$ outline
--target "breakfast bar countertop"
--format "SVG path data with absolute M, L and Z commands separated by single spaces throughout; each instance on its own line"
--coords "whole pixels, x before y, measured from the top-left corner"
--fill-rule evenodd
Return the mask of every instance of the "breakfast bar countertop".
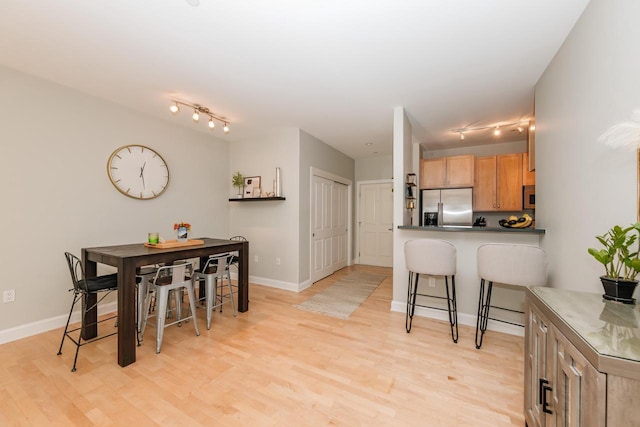
M 487 232 L 510 233 L 544 234 L 545 234 L 545 229 L 535 228 L 516 228 L 494 227 L 486 227 L 474 226 L 470 227 L 454 226 L 406 226 L 400 225 L 397 229 L 437 232 Z

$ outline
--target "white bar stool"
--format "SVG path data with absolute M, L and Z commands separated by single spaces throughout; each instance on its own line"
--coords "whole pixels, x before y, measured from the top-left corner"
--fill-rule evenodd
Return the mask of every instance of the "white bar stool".
M 444 308 L 418 304 L 416 304 L 416 296 L 420 296 L 447 300 L 447 306 L 453 342 L 457 344 L 458 336 L 457 307 L 455 289 L 455 279 L 457 255 L 455 246 L 448 241 L 436 239 L 419 239 L 406 242 L 404 250 L 406 266 L 409 271 L 409 277 L 407 297 L 406 326 L 407 333 L 411 332 L 412 321 L 416 306 L 440 310 Z M 418 285 L 420 274 L 431 276 L 443 276 L 445 281 L 446 297 L 418 293 Z M 451 285 L 451 291 L 449 287 L 449 276 Z
M 477 253 L 478 274 L 481 279 L 475 342 L 476 348 L 480 349 L 489 319 L 518 326 L 525 325 L 489 317 L 490 308 L 494 308 L 515 313 L 524 313 L 520 311 L 509 308 L 490 305 L 492 292 L 493 284 L 504 284 L 516 286 L 546 286 L 547 278 L 547 261 L 545 252 L 537 246 L 518 244 L 489 243 L 479 246 Z

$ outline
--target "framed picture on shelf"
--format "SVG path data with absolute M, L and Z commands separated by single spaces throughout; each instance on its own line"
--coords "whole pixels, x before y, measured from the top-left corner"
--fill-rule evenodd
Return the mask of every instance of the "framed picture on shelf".
M 261 176 L 255 176 L 253 177 L 244 177 L 244 198 L 260 197 L 261 193 Z

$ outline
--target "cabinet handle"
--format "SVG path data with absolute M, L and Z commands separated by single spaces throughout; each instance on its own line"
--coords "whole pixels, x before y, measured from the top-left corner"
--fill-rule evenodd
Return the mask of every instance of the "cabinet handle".
M 541 378 L 539 380 L 539 402 L 542 406 L 542 411 L 548 414 L 552 414 L 552 412 L 549 408 L 549 404 L 547 401 L 547 391 L 552 392 L 552 387 L 548 386 L 549 382 L 545 379 Z

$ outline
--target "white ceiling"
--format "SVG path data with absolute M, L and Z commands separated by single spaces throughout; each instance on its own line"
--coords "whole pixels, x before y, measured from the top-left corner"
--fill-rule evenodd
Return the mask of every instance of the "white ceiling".
M 231 133 L 224 135 L 218 127 L 213 134 L 229 141 L 258 136 L 270 127 L 298 127 L 354 158 L 391 154 L 393 107 L 404 106 L 410 117 L 417 140 L 432 149 L 462 146 L 450 129 L 516 121 L 533 115 L 533 87 L 587 4 L 588 0 L 251 0 L 226 1 L 199 0 L 1 0 L 0 5 L 0 63 L 165 120 L 169 120 L 209 132 L 205 123 L 194 124 L 186 112 L 175 118 L 167 110 L 172 96 L 209 107 L 213 112 L 230 120 Z M 474 145 L 484 142 L 469 135 L 463 144 Z

